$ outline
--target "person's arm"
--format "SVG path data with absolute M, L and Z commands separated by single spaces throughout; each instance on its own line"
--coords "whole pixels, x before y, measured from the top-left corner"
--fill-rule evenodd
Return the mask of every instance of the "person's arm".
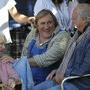
M 47 77 L 46 80 L 52 80 L 55 75 L 56 75 L 57 69 L 53 70 L 52 70 Z
M 54 70 L 47 76 L 46 80 L 53 80 L 58 84 L 60 84 L 64 78 L 64 74 L 59 73 L 57 68 L 56 70 Z
M 16 22 L 27 24 L 30 24 L 34 22 L 35 17 L 29 17 L 23 14 L 21 14 L 18 12 L 16 7 L 14 6 L 9 10 L 10 14 Z
M 58 73 L 58 68 L 55 75 L 53 78 L 54 81 L 58 84 L 60 84 L 64 78 L 64 74 L 59 72 Z
M 37 55 L 33 56 L 31 60 L 29 61 L 31 62 L 35 63 L 33 62 L 37 63 L 38 66 L 42 67 L 46 67 L 58 61 L 58 60 L 62 60 L 62 58 L 65 52 L 68 42 L 68 41 L 70 38 L 69 34 L 65 32 L 60 32 L 56 38 L 55 37 L 51 45 L 47 50 L 46 52 L 40 55 Z M 31 65 L 33 64 L 31 63 L 30 63 Z
M 31 58 L 29 58 L 29 62 L 31 66 L 39 67 L 39 65 L 35 62 L 33 57 Z
M 1 60 L 4 62 L 13 61 L 14 60 L 11 56 L 5 55 L 3 55 L 0 59 Z

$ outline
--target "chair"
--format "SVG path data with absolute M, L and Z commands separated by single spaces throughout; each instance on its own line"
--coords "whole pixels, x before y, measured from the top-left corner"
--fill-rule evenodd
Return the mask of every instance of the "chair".
M 88 77 L 90 76 L 90 74 L 85 74 L 87 75 L 79 76 L 72 76 L 64 78 L 64 79 L 61 84 L 61 90 L 64 90 L 64 83 L 68 80 L 76 79 Z

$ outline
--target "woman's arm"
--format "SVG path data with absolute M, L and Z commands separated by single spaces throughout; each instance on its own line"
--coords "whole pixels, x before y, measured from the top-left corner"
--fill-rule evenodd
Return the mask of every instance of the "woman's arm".
M 45 67 L 50 65 L 58 61 L 58 60 L 62 60 L 64 54 L 69 40 L 70 38 L 70 36 L 67 32 L 63 31 L 61 32 L 56 36 L 54 37 L 56 38 L 52 38 L 55 40 L 50 40 L 52 41 L 48 44 L 51 46 L 49 46 L 47 51 L 44 53 L 40 55 L 37 55 L 33 56 L 31 60 L 30 61 L 31 66 L 33 61 L 33 64 L 35 62 L 38 66 Z

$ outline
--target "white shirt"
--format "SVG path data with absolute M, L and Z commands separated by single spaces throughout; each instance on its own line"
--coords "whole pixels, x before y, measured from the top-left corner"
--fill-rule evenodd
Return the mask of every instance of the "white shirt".
M 16 5 L 16 2 L 13 0 L 1 0 L 0 5 L 0 32 L 3 32 L 7 40 L 7 43 L 11 42 L 11 38 L 10 35 L 8 22 L 9 20 L 9 14 L 8 10 L 12 8 L 12 7 Z

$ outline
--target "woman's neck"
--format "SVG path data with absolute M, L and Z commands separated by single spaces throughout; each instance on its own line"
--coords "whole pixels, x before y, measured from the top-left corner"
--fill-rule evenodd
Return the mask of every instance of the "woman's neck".
M 45 42 L 49 40 L 49 38 L 40 37 L 39 35 L 39 42 L 40 44 Z

